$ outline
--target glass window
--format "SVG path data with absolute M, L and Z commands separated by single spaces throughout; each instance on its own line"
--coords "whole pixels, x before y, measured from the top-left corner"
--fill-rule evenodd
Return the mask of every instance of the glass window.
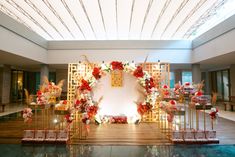
M 170 88 L 174 88 L 175 80 L 174 72 L 170 72 Z
M 56 83 L 56 72 L 49 72 L 49 81 L 52 82 Z
M 182 81 L 183 85 L 185 82 L 189 82 L 192 83 L 192 72 L 190 71 L 183 71 L 182 74 Z
M 36 86 L 36 90 L 37 92 L 40 88 L 40 72 L 36 72 L 36 83 L 35 81 Z

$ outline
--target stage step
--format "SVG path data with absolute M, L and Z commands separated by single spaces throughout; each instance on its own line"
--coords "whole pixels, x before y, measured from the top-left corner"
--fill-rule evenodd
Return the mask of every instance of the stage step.
M 104 144 L 122 145 L 148 145 L 171 144 L 171 142 L 169 140 L 165 139 L 144 139 L 140 140 L 136 139 L 88 139 L 84 140 L 74 139 L 70 142 L 72 142 L 72 144 L 102 144 L 106 145 Z

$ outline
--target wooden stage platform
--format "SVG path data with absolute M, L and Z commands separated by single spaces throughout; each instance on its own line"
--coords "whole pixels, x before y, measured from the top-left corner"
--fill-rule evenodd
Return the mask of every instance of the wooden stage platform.
M 78 136 L 72 139 L 72 143 L 77 144 L 112 145 L 159 145 L 170 144 L 170 142 L 161 131 L 158 127 L 157 123 L 140 123 L 139 125 L 131 124 L 105 124 L 99 125 L 91 124 L 90 128 L 90 132 L 87 139 L 79 140 Z M 23 129 L 32 129 L 34 128 L 33 124 L 29 125 L 25 124 L 22 117 L 21 118 L 21 113 L 16 113 L 17 116 L 1 118 L 0 121 L 0 143 L 20 143 L 23 136 Z M 219 117 L 217 126 L 215 124 L 215 129 L 217 132 L 217 136 L 220 140 L 220 144 L 235 144 L 235 122 L 233 121 L 222 118 Z M 207 113 L 207 123 L 207 128 L 210 128 L 210 120 Z M 41 118 L 38 118 L 38 125 L 40 125 Z M 203 126 L 199 127 L 203 129 Z
M 105 124 L 99 125 L 91 124 L 90 126 L 90 130 L 89 134 L 87 138 L 82 140 L 79 140 L 79 138 L 75 136 L 72 141 L 73 144 L 95 144 L 124 145 L 149 145 L 170 144 L 170 142 L 161 131 L 157 126 L 157 123 L 141 123 L 137 125 L 133 124 Z

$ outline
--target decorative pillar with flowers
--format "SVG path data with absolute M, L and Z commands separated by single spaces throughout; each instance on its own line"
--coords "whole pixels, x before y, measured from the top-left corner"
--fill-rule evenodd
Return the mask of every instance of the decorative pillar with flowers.
M 209 115 L 210 115 L 211 121 L 211 129 L 214 130 L 214 121 L 216 121 L 218 117 L 218 108 L 211 108 Z
M 36 102 L 31 102 L 30 105 L 35 111 L 35 124 L 34 128 L 37 129 L 38 129 L 39 126 L 42 129 L 46 129 L 50 128 L 50 124 L 52 123 L 51 115 L 54 115 L 54 110 L 50 110 L 52 109 L 50 108 L 54 109 L 55 104 L 57 103 L 57 99 L 60 97 L 62 89 L 63 83 L 65 81 L 61 80 L 57 85 L 55 83 L 51 82 L 49 82 L 47 77 L 44 77 L 41 85 L 39 90 L 37 91 L 37 95 Z M 40 118 L 42 123 L 42 125 L 39 125 L 38 118 Z M 39 117 L 38 113 L 40 113 L 36 111 L 41 110 L 41 114 Z

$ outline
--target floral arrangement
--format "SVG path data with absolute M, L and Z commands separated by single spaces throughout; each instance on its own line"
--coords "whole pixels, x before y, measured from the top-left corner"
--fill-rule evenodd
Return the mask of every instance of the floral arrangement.
M 184 89 L 180 82 L 178 84 L 177 82 L 174 86 L 174 94 L 176 95 L 180 95 L 184 94 Z
M 144 102 L 139 102 L 137 103 L 138 107 L 137 106 L 139 114 L 143 114 L 146 112 L 150 111 L 151 109 L 155 104 L 156 99 L 158 95 L 157 89 L 155 88 L 155 84 L 153 79 L 147 72 L 143 70 L 141 66 L 135 66 L 135 64 L 125 63 L 120 62 L 116 61 L 114 61 L 108 64 L 102 64 L 99 66 L 94 67 L 91 74 L 89 74 L 85 77 L 80 79 L 77 89 L 77 91 L 74 102 L 74 108 L 81 112 L 85 115 L 83 119 L 83 123 L 87 123 L 91 120 L 90 119 L 94 117 L 97 112 L 100 99 L 98 102 L 94 101 L 91 95 L 92 89 L 96 84 L 101 77 L 107 73 L 108 73 L 113 70 L 122 70 L 131 74 L 137 78 L 137 80 L 144 89 L 145 97 L 145 98 Z
M 69 123 L 70 125 L 74 119 L 73 114 L 71 113 L 67 114 L 66 113 L 65 117 L 64 117 L 69 127 Z
M 55 109 L 58 110 L 68 110 L 67 100 L 62 100 L 57 104 L 55 105 Z
M 151 110 L 152 106 L 151 104 L 147 103 L 148 104 L 139 103 L 137 106 L 137 110 L 138 112 L 141 116 L 145 114 L 143 113 L 145 113 Z
M 110 117 L 110 123 L 114 123 L 125 124 L 127 123 L 127 117 L 125 116 L 114 116 Z
M 201 81 L 203 82 L 194 85 L 194 87 L 195 91 L 194 96 L 191 97 L 191 103 L 193 106 L 196 105 L 206 105 L 208 102 L 209 101 L 207 97 L 203 95 L 203 91 L 202 89 L 204 85 L 204 81 Z
M 37 104 L 43 105 L 48 104 L 55 104 L 56 102 L 56 98 L 60 97 L 62 91 L 62 87 L 64 82 L 64 80 L 61 80 L 58 84 L 57 86 L 54 82 L 49 82 L 47 78 L 48 77 L 44 77 L 43 83 L 40 87 L 40 88 L 37 92 Z
M 194 92 L 194 88 L 195 90 L 194 84 L 193 86 L 190 82 L 186 82 L 182 85 L 181 85 L 180 81 L 179 83 L 176 83 L 174 87 L 174 94 L 177 95 L 187 95 L 195 93 Z
M 176 108 L 177 102 L 174 100 L 170 100 L 169 102 L 163 101 L 160 102 L 159 107 L 167 113 L 169 113 L 173 111 L 176 111 L 178 109 Z
M 170 100 L 169 102 L 163 101 L 160 102 L 159 107 L 167 113 L 167 118 L 168 122 L 172 122 L 174 118 L 173 110 L 174 111 L 178 110 L 177 109 L 176 104 L 178 103 L 174 100 Z
M 193 94 L 194 92 L 194 86 L 190 84 L 192 83 L 189 82 L 185 82 L 183 86 L 183 91 L 185 95 L 189 94 Z
M 113 61 L 110 63 L 112 70 L 123 70 L 124 68 L 122 62 L 114 61 Z
M 32 122 L 32 114 L 33 116 L 32 109 L 30 108 L 24 108 L 23 111 L 23 116 L 25 124 L 26 123 L 28 123 Z
M 170 87 L 167 85 L 163 85 L 160 91 L 161 91 L 161 94 L 163 98 L 169 98 L 170 96 Z
M 43 105 L 47 104 L 47 101 L 45 96 L 44 93 L 43 94 L 41 90 L 40 90 L 38 91 L 37 92 L 37 97 L 36 101 L 37 99 L 37 104 Z
M 140 78 L 144 76 L 143 70 L 141 66 L 137 66 L 133 73 L 134 76 L 138 78 Z
M 211 119 L 213 120 L 217 119 L 218 115 L 218 109 L 216 108 L 211 108 L 211 110 L 209 114 Z

